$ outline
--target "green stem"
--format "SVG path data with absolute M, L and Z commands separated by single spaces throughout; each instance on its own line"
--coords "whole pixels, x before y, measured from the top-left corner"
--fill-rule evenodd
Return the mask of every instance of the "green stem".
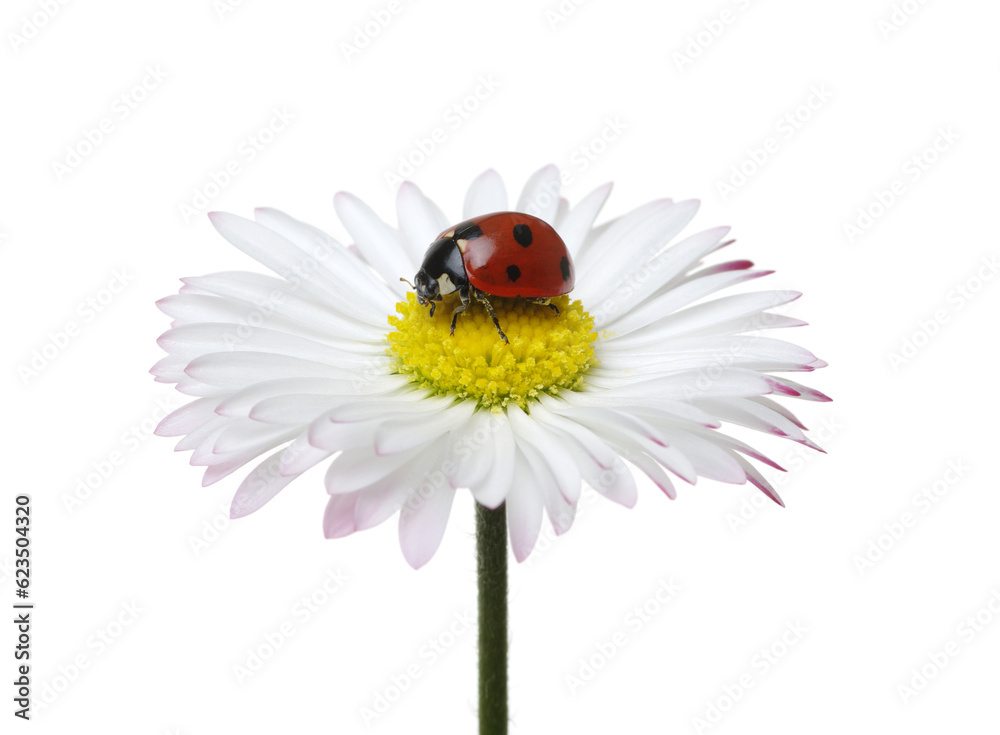
M 507 537 L 505 504 L 494 510 L 476 503 L 476 523 L 478 572 L 479 717 L 480 735 L 506 735 L 508 719 L 507 684 Z

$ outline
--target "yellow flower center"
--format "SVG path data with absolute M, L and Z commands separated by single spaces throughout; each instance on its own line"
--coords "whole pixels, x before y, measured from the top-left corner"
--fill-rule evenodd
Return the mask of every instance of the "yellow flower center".
M 586 372 L 595 363 L 593 343 L 596 338 L 593 319 L 578 302 L 563 296 L 552 299 L 559 313 L 547 306 L 512 298 L 488 297 L 510 344 L 503 342 L 483 305 L 473 300 L 465 312 L 458 314 L 454 335 L 450 334 L 451 313 L 458 299 L 448 298 L 438 304 L 431 318 L 428 307 L 418 304 L 415 293 L 408 293 L 406 299 L 395 305 L 398 315 L 390 315 L 387 320 L 394 329 L 388 333 L 389 354 L 396 358 L 398 372 L 435 392 L 473 399 L 482 407 L 500 409 L 513 401 L 523 408 L 541 393 L 555 394 L 561 389 L 580 390 Z

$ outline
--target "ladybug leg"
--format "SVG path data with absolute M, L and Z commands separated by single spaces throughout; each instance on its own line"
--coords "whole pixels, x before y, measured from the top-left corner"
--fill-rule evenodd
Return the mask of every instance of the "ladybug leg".
M 458 315 L 466 310 L 470 302 L 469 287 L 463 287 L 458 289 L 461 302 L 453 311 L 452 315 L 450 333 L 454 335 L 454 332 Z
M 502 329 L 491 304 L 486 296 L 477 290 L 474 290 L 474 297 L 484 305 L 494 324 L 501 338 L 505 343 L 509 344 L 509 341 Z
M 546 297 L 533 297 L 525 299 L 533 303 L 540 305 L 547 305 L 552 309 L 558 314 L 560 313 L 558 307 L 553 303 L 552 303 L 550 298 Z

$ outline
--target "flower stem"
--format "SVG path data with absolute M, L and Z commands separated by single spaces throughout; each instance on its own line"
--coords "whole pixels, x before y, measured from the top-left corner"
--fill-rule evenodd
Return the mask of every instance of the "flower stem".
M 505 504 L 493 510 L 476 503 L 476 523 L 478 573 L 479 710 L 480 735 L 506 735 L 508 719 L 507 680 L 507 540 Z

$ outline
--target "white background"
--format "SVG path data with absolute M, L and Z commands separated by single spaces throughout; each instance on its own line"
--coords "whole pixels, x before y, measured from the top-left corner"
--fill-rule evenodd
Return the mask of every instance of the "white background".
M 832 363 L 803 379 L 835 400 L 794 405 L 827 456 L 766 435 L 753 442 L 791 471 L 768 472 L 789 506 L 782 511 L 750 488 L 703 481 L 671 502 L 645 482 L 635 509 L 587 501 L 572 531 L 555 541 L 546 527 L 538 554 L 511 572 L 511 711 L 514 732 L 700 732 L 711 715 L 711 732 L 994 732 L 1000 601 L 995 460 L 997 282 L 995 215 L 998 140 L 996 4 L 986 2 L 623 2 L 475 4 L 434 0 L 358 3 L 218 3 L 10 1 L 2 13 L 0 244 L 5 345 L 0 599 L 12 605 L 13 496 L 32 494 L 34 721 L 36 732 L 195 733 L 472 732 L 475 728 L 475 630 L 459 623 L 475 606 L 472 503 L 460 494 L 442 546 L 428 566 L 414 572 L 399 553 L 395 521 L 344 540 L 324 541 L 322 469 L 308 473 L 255 515 L 228 524 L 225 511 L 244 470 L 207 489 L 170 440 L 148 436 L 157 417 L 184 398 L 147 375 L 168 320 L 153 306 L 186 276 L 258 267 L 214 233 L 202 211 L 275 206 L 344 238 L 330 203 L 336 190 L 350 190 L 394 222 L 394 188 L 387 179 L 437 128 L 439 141 L 408 176 L 457 220 L 466 186 L 481 170 L 496 167 L 514 197 L 530 173 L 550 161 L 569 173 L 571 203 L 608 179 L 616 182 L 605 217 L 663 196 L 703 199 L 694 229 L 729 223 L 738 242 L 726 253 L 778 271 L 762 284 L 806 293 L 784 311 L 811 324 L 783 335 Z M 240 680 L 235 670 L 284 623 L 294 631 L 262 669 Z M 12 721 L 14 626 L 3 625 L 3 720 Z M 583 687 L 566 679 L 616 635 L 626 641 Z M 252 158 L 242 152 L 278 108 L 295 118 Z M 331 569 L 347 580 L 306 618 L 295 604 L 317 593 Z M 366 728 L 363 710 L 381 693 L 397 700 Z M 116 451 L 118 463 L 88 492 L 77 487 Z M 220 192 L 211 190 L 212 175 L 234 160 L 240 170 Z M 421 675 L 397 699 L 391 678 L 409 668 Z M 900 690 L 924 666 L 931 681 L 909 696 Z M 193 217 L 183 213 L 207 187 L 215 197 Z M 111 126 L 95 146 L 81 145 L 105 117 Z M 679 591 L 661 606 L 654 593 L 671 579 Z M 640 626 L 632 610 L 645 604 L 653 611 Z M 52 356 L 30 371 L 35 349 Z M 445 652 L 432 660 L 429 639 Z

